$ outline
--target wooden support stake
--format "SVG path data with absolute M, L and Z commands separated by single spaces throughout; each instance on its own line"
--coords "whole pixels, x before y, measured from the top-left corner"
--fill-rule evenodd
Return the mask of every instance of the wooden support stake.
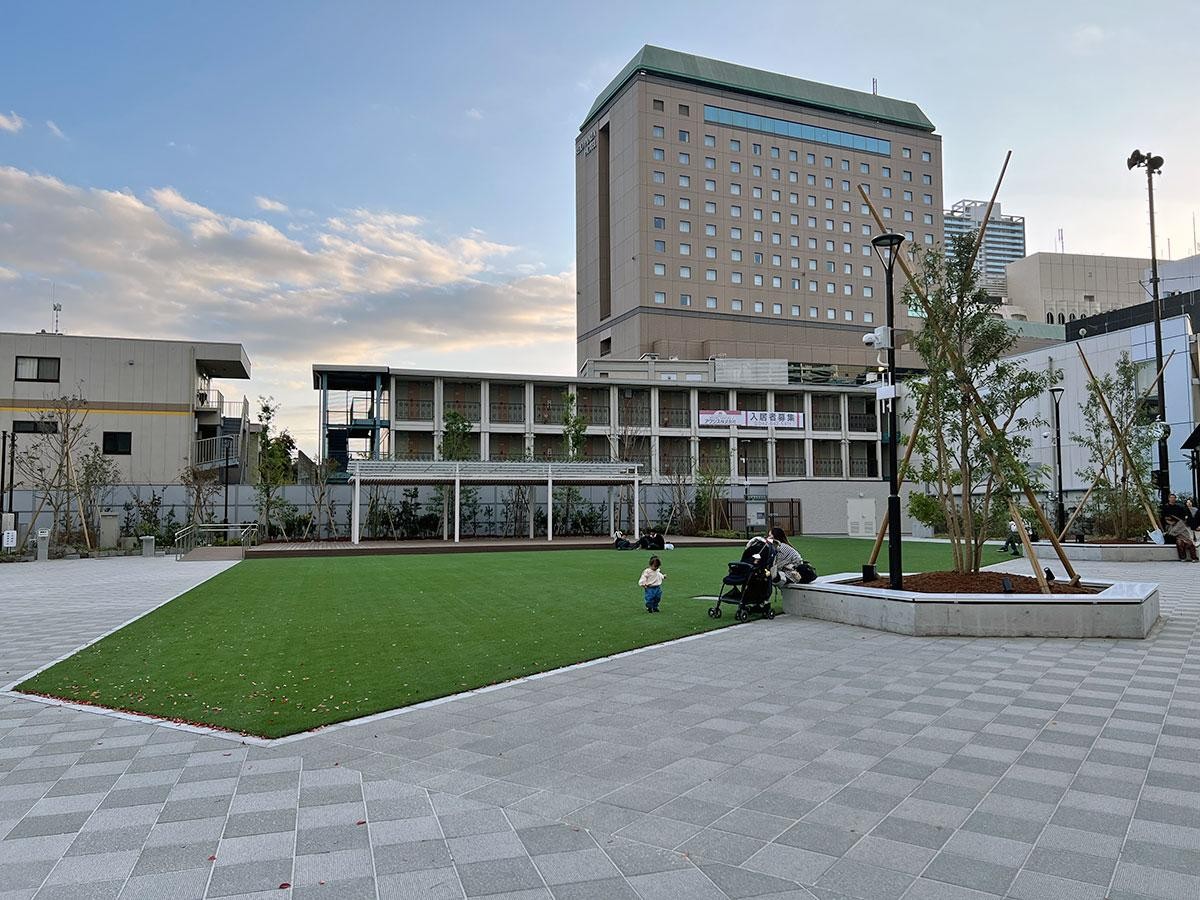
M 1019 509 L 1014 501 L 1010 498 L 1008 502 L 1011 516 L 1017 527 L 1018 533 L 1026 554 L 1032 565 L 1035 577 L 1038 583 L 1041 593 L 1046 594 L 1050 593 L 1048 581 L 1035 552 Z

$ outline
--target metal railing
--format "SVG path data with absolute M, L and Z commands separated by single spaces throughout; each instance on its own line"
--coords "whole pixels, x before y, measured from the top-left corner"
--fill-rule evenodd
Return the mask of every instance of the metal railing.
M 681 428 L 690 427 L 690 410 L 687 408 L 675 408 L 660 406 L 660 427 L 674 427 Z
M 521 402 L 489 401 L 489 420 L 494 423 L 505 424 L 523 424 L 525 420 L 525 404 Z
M 241 455 L 241 444 L 240 435 L 220 435 L 214 437 L 198 439 L 194 443 L 192 465 L 199 467 L 224 466 L 226 457 L 225 441 L 229 441 L 228 452 L 229 465 L 240 465 Z
M 213 411 L 222 412 L 225 406 L 225 402 L 221 391 L 201 385 L 197 387 L 195 398 L 196 401 L 195 406 L 196 411 Z
M 619 426 L 647 427 L 650 425 L 650 409 L 649 405 L 622 404 L 619 408 Z
M 874 432 L 877 427 L 877 416 L 873 413 L 868 413 L 850 412 L 848 415 L 849 430 L 856 432 Z
M 588 425 L 605 426 L 610 425 L 611 415 L 611 409 L 606 405 L 593 405 L 585 404 L 578 407 L 578 413 L 586 420 Z
M 741 472 L 742 476 L 761 477 L 767 476 L 769 471 L 767 458 L 748 458 L 741 462 Z
M 692 472 L 692 457 L 687 455 L 660 455 L 660 473 L 669 475 L 671 474 L 691 476 Z
M 806 460 L 802 457 L 776 457 L 776 475 L 779 477 L 804 477 L 806 474 Z
M 434 404 L 432 399 L 420 399 L 416 400 L 398 399 L 395 406 L 395 416 L 398 421 L 432 421 Z
M 242 548 L 242 554 L 244 558 L 244 547 L 258 544 L 259 532 L 258 523 L 234 523 L 228 524 L 206 523 L 199 524 L 193 523 L 176 532 L 174 536 L 174 549 L 176 561 L 180 560 L 198 546 L 211 546 L 213 536 L 222 536 L 228 544 L 234 542 Z
M 446 400 L 443 405 L 443 415 L 451 412 L 455 412 L 474 424 L 480 422 L 481 405 L 480 401 L 468 401 Z
M 812 426 L 813 430 L 824 431 L 841 431 L 841 415 L 837 412 L 830 412 L 814 411 L 812 414 Z
M 560 424 L 562 421 L 564 406 L 561 402 L 555 401 L 544 401 L 539 403 L 535 401 L 533 419 L 535 424 Z
M 861 478 L 872 477 L 878 473 L 871 473 L 872 461 L 868 459 L 859 459 L 851 457 L 850 462 L 850 478 Z
M 355 460 L 348 462 L 349 475 L 360 477 L 365 482 L 426 483 L 452 483 L 456 479 L 484 483 L 494 483 L 560 481 L 578 481 L 598 483 L 628 481 L 638 474 L 637 466 L 648 467 L 648 459 L 639 459 L 627 462 L 514 462 L 444 461 L 423 462 L 407 461 Z
M 842 462 L 840 458 L 814 458 L 814 475 L 817 477 L 824 477 L 839 478 L 843 477 L 843 473 Z

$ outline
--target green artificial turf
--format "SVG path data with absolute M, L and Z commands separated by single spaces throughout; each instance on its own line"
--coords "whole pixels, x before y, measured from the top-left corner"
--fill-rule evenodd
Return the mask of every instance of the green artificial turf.
M 705 547 L 661 552 L 666 580 L 660 614 L 646 614 L 637 580 L 651 553 L 593 550 L 247 560 L 21 684 L 19 690 L 270 737 L 278 737 L 732 624 L 732 614 L 716 622 L 706 615 L 707 603 L 690 597 L 715 593 L 737 548 Z M 859 539 L 799 539 L 797 545 L 822 573 L 858 570 L 870 545 Z M 905 545 L 905 568 L 911 572 L 946 567 L 950 558 L 945 544 L 916 543 Z

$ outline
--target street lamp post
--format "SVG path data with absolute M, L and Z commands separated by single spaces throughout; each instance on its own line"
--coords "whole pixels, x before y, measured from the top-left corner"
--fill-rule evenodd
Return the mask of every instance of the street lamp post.
M 894 233 L 885 233 L 872 238 L 872 243 L 886 271 L 886 292 L 887 366 L 890 391 L 888 418 L 888 454 L 890 482 L 888 504 L 889 558 L 889 579 L 891 589 L 902 590 L 902 568 L 900 487 L 898 461 L 898 403 L 895 342 L 894 268 L 904 236 Z
M 1161 173 L 1164 158 L 1135 149 L 1127 160 L 1127 168 L 1144 167 L 1146 171 L 1150 222 L 1151 280 L 1156 359 L 1157 369 L 1160 373 L 1157 384 L 1158 417 L 1163 424 L 1167 423 L 1165 408 L 1165 393 L 1163 369 L 1163 351 L 1159 281 L 1156 251 L 1153 175 Z M 1160 430 L 1158 439 L 1159 487 L 1161 506 L 1166 506 L 1170 492 L 1168 441 L 1169 431 Z
M 1063 496 L 1063 474 L 1062 451 L 1060 421 L 1060 402 L 1064 393 L 1064 387 L 1056 386 L 1049 389 L 1053 399 L 1054 411 L 1054 419 L 1056 490 L 1056 532 L 1060 537 L 1065 523 L 1065 512 Z
M 224 452 L 224 514 L 223 523 L 228 525 L 229 521 L 228 515 L 229 499 L 229 477 L 230 453 L 233 440 L 232 435 L 223 435 L 222 440 Z

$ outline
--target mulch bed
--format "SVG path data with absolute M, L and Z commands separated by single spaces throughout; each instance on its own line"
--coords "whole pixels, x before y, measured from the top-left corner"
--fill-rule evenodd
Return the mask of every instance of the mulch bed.
M 1041 592 L 1037 579 L 1031 576 L 1008 574 L 1000 572 L 960 573 L 944 571 L 907 575 L 903 579 L 903 589 L 919 593 L 977 594 L 1005 594 L 1001 580 L 1006 577 L 1010 579 L 1015 593 L 1037 594 Z M 1051 592 L 1057 594 L 1091 594 L 1100 593 L 1097 589 L 1084 586 L 1072 586 L 1064 581 L 1051 581 L 1050 586 Z M 886 589 L 892 587 L 887 577 L 866 581 L 858 580 L 850 584 Z

